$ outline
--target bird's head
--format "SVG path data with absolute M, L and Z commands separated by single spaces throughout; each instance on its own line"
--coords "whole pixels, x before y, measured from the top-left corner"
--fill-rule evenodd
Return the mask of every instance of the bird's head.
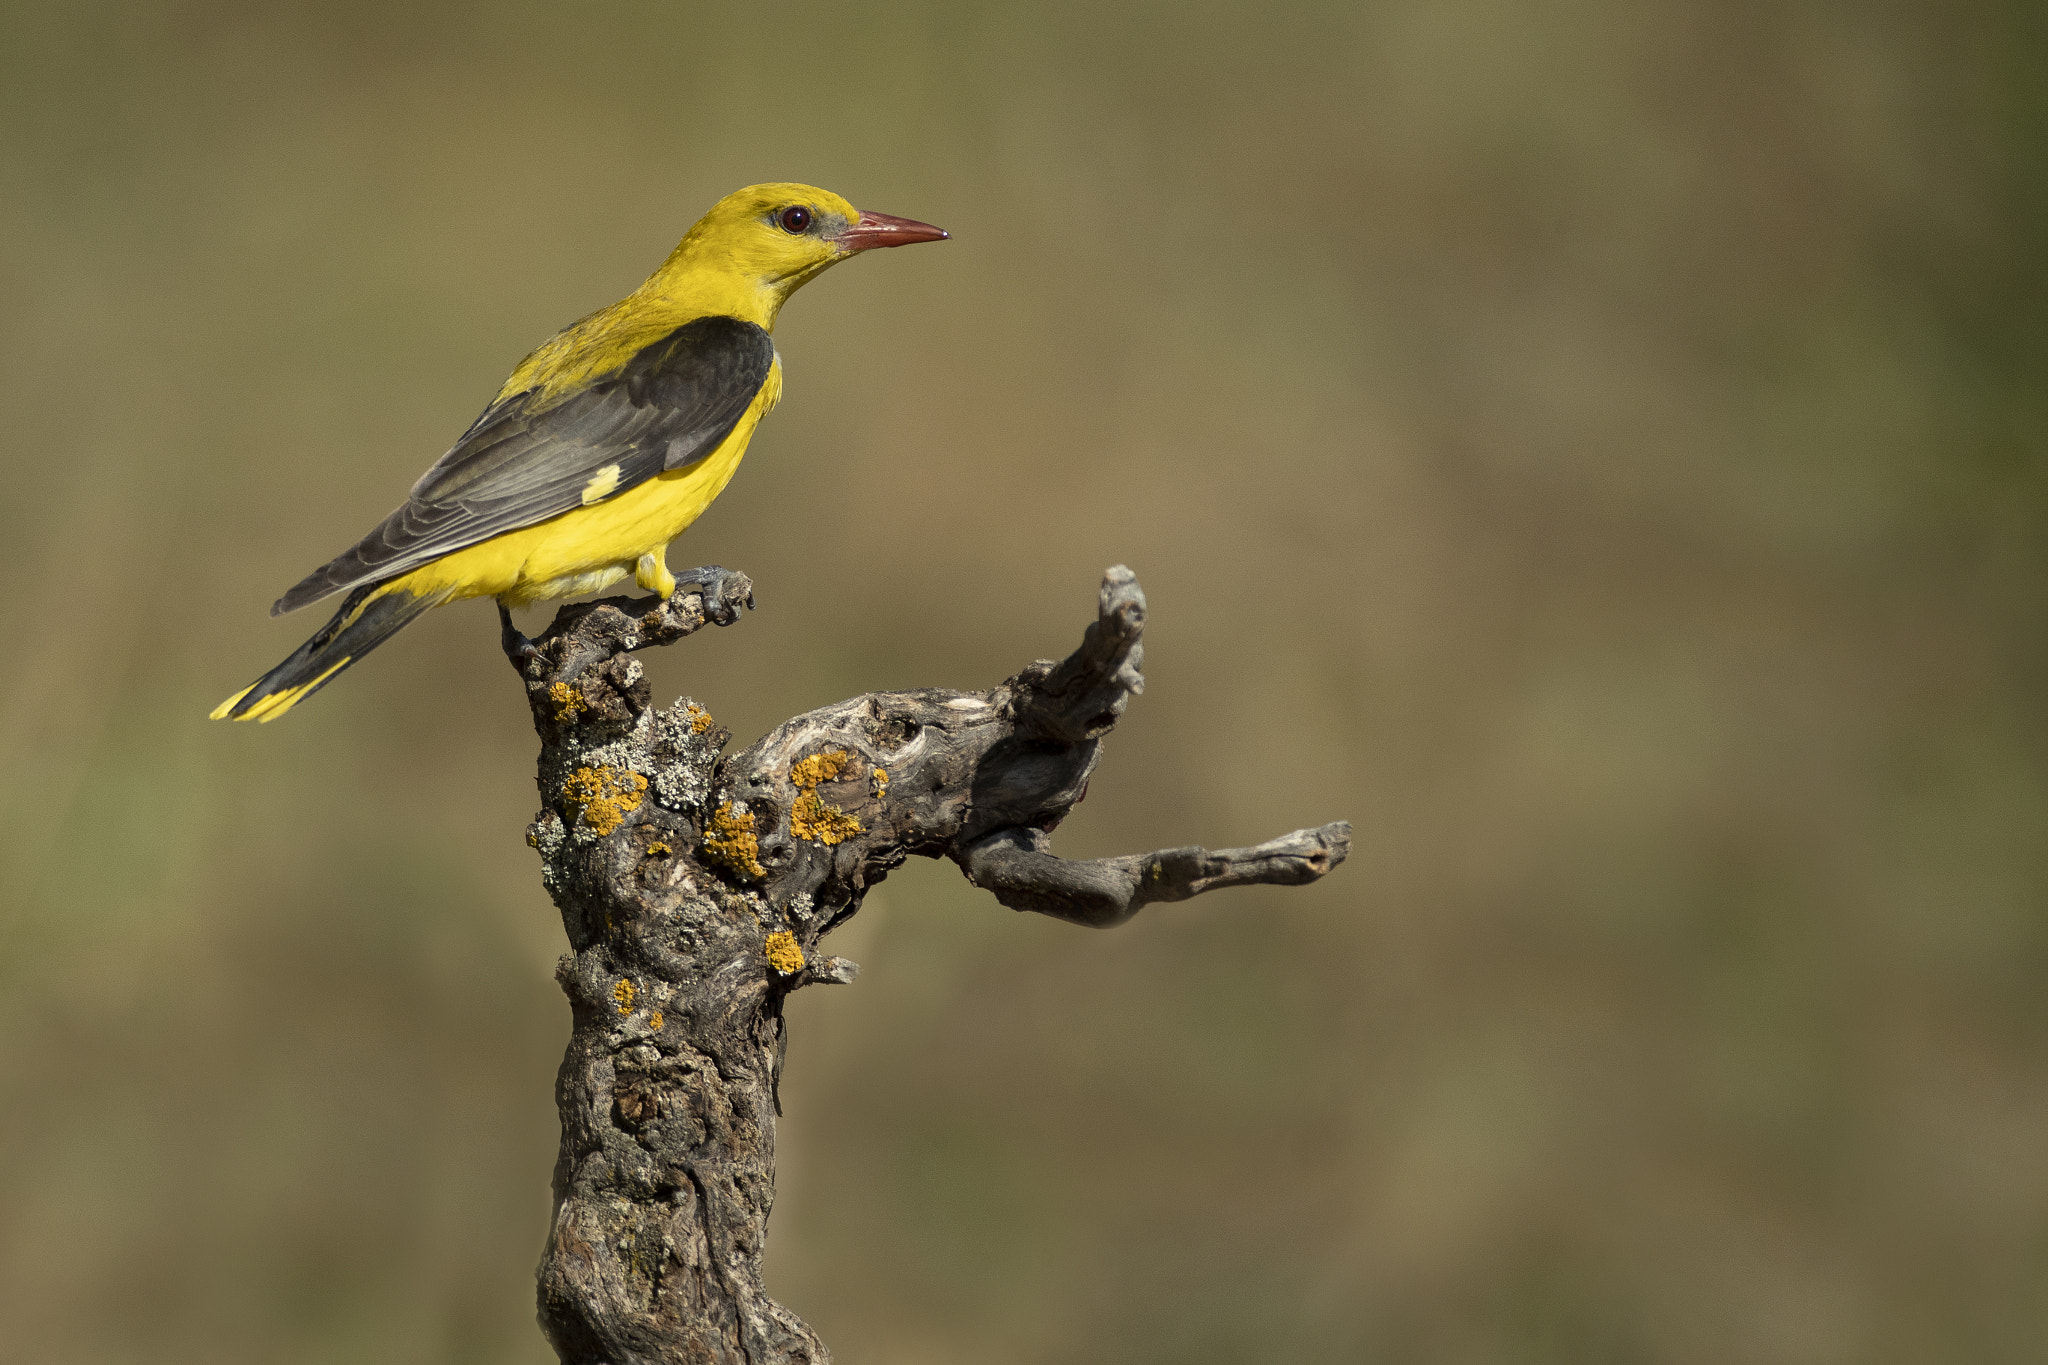
M 925 223 L 861 210 L 830 191 L 797 183 L 770 183 L 746 187 L 721 199 L 689 232 L 648 286 L 772 327 L 775 312 L 797 288 L 833 264 L 868 249 L 947 239 L 948 233 Z

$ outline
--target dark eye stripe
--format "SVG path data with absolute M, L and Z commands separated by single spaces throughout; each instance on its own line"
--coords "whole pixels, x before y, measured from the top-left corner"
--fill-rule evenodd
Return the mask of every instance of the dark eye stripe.
M 812 213 L 804 206 L 790 206 L 782 211 L 778 218 L 779 225 L 786 231 L 792 234 L 799 235 L 805 232 L 812 222 Z

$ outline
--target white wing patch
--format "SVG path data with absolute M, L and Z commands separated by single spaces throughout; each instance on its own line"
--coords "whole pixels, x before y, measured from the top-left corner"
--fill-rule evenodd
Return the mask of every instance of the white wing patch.
M 584 506 L 597 502 L 615 491 L 620 481 L 621 467 L 617 464 L 611 464 L 599 470 L 587 483 L 581 493 L 581 501 Z

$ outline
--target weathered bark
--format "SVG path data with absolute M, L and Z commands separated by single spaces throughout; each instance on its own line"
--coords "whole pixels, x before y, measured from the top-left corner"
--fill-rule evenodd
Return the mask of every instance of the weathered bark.
M 1048 833 L 1083 796 L 1104 736 L 1141 685 L 1144 598 L 1128 569 L 1110 569 L 1082 646 L 1063 663 L 1037 662 L 990 691 L 875 693 L 799 716 L 722 762 L 727 733 L 689 699 L 657 712 L 633 650 L 678 640 L 712 621 L 728 625 L 753 598 L 746 577 L 715 568 L 694 571 L 668 600 L 615 598 L 565 608 L 536 642 L 505 627 L 505 648 L 522 674 L 542 745 L 538 781 L 545 805 L 529 831 L 573 950 L 557 970 L 573 1009 L 573 1034 L 556 1084 L 562 1127 L 553 1223 L 539 1273 L 541 1325 L 563 1360 L 578 1365 L 828 1362 L 830 1353 L 804 1323 L 766 1295 L 759 1268 L 773 1192 L 774 1126 L 787 994 L 809 983 L 852 981 L 855 964 L 819 953 L 822 938 L 857 911 L 867 890 L 911 854 L 950 857 L 1004 904 L 1090 925 L 1119 924 L 1143 905 L 1233 884 L 1311 882 L 1346 857 L 1350 826 L 1336 823 L 1237 851 L 1180 850 L 1075 863 L 1046 852 Z

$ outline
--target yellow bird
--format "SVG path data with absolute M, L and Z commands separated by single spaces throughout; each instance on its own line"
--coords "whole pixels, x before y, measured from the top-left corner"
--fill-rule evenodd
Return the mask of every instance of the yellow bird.
M 346 591 L 338 614 L 285 661 L 215 709 L 211 717 L 268 722 L 285 713 L 426 610 L 460 598 L 493 597 L 505 608 L 600 589 L 632 573 L 640 586 L 667 597 L 677 585 L 665 562 L 666 547 L 706 509 L 731 479 L 757 424 L 780 398 L 783 371 L 770 336 L 779 310 L 795 290 L 830 266 L 866 249 L 946 239 L 949 234 L 926 223 L 858 210 L 836 194 L 798 183 L 770 183 L 743 188 L 721 200 L 692 228 L 658 270 L 628 297 L 567 327 L 524 359 L 477 421 L 414 485 L 405 503 L 353 547 L 302 580 L 271 607 L 275 616 Z

